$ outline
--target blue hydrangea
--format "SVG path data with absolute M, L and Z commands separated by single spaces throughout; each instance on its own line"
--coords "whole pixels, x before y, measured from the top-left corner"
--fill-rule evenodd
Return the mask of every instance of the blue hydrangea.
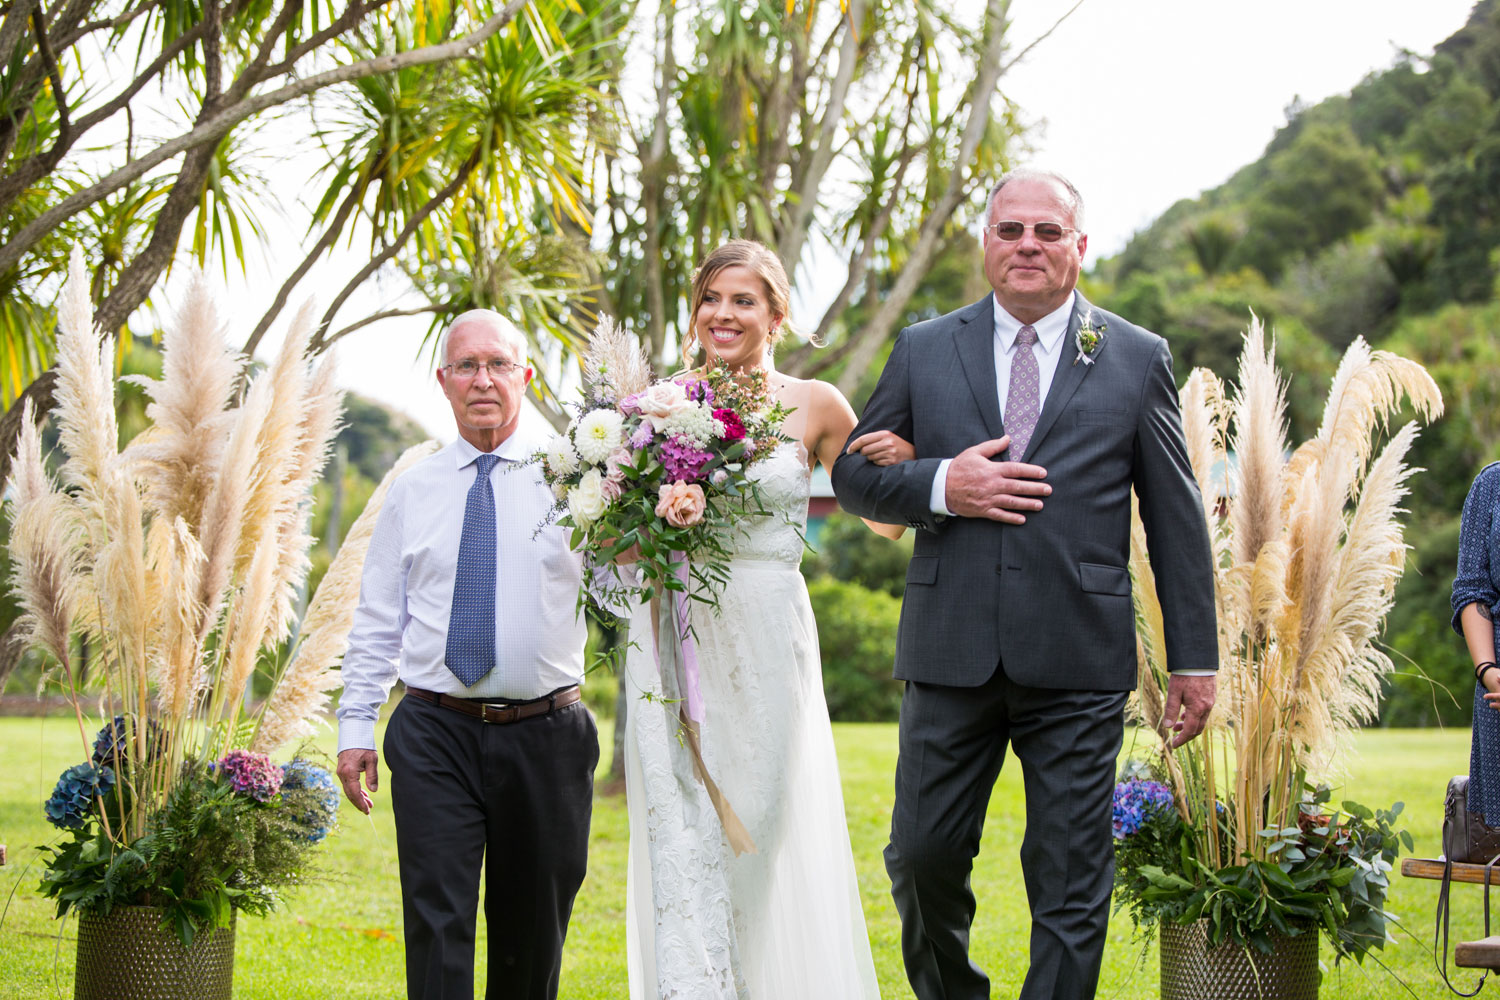
M 129 729 L 125 715 L 117 715 L 99 731 L 94 742 L 91 760 L 96 767 L 107 766 L 117 771 L 127 771 L 135 755 L 127 743 Z M 154 719 L 147 719 L 145 736 L 146 760 L 148 764 L 165 750 L 166 734 Z M 137 719 L 134 724 L 138 727 L 141 723 Z M 141 739 L 138 731 L 135 739 Z
M 1128 780 L 1115 785 L 1113 797 L 1113 834 L 1115 839 L 1119 840 L 1131 835 L 1152 819 L 1173 807 L 1173 796 L 1170 788 L 1159 782 L 1148 780 Z
M 293 811 L 293 819 L 307 830 L 307 839 L 315 844 L 325 838 L 335 822 L 340 796 L 340 788 L 334 777 L 325 769 L 303 759 L 296 759 L 283 766 L 282 794 Z
M 115 786 L 115 774 L 109 767 L 96 768 L 92 763 L 82 763 L 66 769 L 60 776 L 51 796 L 44 805 L 45 816 L 55 826 L 62 829 L 77 829 L 83 825 L 94 808 L 96 798 L 109 793 Z

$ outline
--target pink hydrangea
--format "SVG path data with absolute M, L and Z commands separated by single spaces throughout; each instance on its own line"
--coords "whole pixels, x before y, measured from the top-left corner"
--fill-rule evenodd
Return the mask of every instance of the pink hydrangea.
M 704 465 L 713 457 L 710 452 L 699 449 L 680 436 L 674 436 L 663 442 L 660 451 L 660 459 L 665 470 L 667 482 L 690 482 L 698 478 Z
M 266 754 L 237 749 L 231 751 L 217 762 L 217 768 L 229 782 L 234 791 L 260 802 L 268 802 L 279 793 L 283 778 L 283 771 L 271 762 Z

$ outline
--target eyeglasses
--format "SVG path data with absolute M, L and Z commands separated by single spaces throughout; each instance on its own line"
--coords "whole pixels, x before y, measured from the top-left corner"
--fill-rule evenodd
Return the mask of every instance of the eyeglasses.
M 485 369 L 496 379 L 503 378 L 525 367 L 523 364 L 501 359 L 493 359 L 487 362 L 478 361 L 474 359 L 465 359 L 443 366 L 455 376 L 462 379 L 475 378 L 481 369 Z
M 1041 222 L 1029 225 L 1015 220 L 1004 220 L 982 226 L 984 230 L 991 231 L 1001 240 L 1007 242 L 1015 242 L 1022 239 L 1027 229 L 1031 229 L 1037 240 L 1044 243 L 1056 243 L 1066 234 L 1078 231 L 1054 222 Z

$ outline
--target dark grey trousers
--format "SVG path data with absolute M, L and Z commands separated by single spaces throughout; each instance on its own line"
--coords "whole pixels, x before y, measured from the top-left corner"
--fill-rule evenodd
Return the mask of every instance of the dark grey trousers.
M 573 903 L 585 875 L 594 772 L 600 754 L 594 720 L 581 702 L 544 716 L 505 725 L 496 725 L 409 697 L 392 714 L 384 740 L 384 755 L 389 769 L 403 901 L 408 1000 L 469 1000 L 473 997 L 478 886 L 483 861 L 488 945 L 487 1000 L 552 1000 L 557 996 L 562 948 Z
M 969 882 L 991 793 L 1009 745 L 1020 762 L 1025 786 L 1027 821 L 1020 856 L 1033 919 L 1029 965 L 1021 1000 L 1087 1000 L 1095 995 L 1105 941 L 1113 877 L 1112 800 L 1116 760 L 1123 739 L 1124 692 L 1085 692 L 1022 687 L 999 671 L 978 689 L 908 682 L 903 698 L 891 841 L 884 854 L 902 924 L 903 954 L 909 979 L 919 1000 L 989 1000 L 989 979 L 969 957 L 969 935 L 977 907 Z

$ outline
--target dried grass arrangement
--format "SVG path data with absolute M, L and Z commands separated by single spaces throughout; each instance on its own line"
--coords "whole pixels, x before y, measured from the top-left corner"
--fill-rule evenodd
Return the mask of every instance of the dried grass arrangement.
M 1122 887 L 1133 909 L 1146 893 L 1148 917 L 1208 916 L 1222 908 L 1222 933 L 1244 941 L 1285 917 L 1318 921 L 1334 936 L 1336 951 L 1359 955 L 1385 927 L 1364 908 L 1348 905 L 1309 865 L 1336 881 L 1381 884 L 1398 839 L 1389 822 L 1399 809 L 1378 814 L 1348 802 L 1342 816 L 1324 810 L 1327 794 L 1312 783 L 1338 777 L 1339 753 L 1354 729 L 1376 716 L 1380 683 L 1393 664 L 1375 641 L 1405 564 L 1401 504 L 1412 469 L 1404 461 L 1418 431 L 1412 422 L 1389 434 L 1388 422 L 1405 401 L 1426 422 L 1442 413 L 1442 397 L 1421 365 L 1355 340 L 1335 374 L 1317 434 L 1291 451 L 1287 441 L 1284 384 L 1260 320 L 1252 318 L 1232 396 L 1210 371 L 1192 371 L 1180 398 L 1191 464 L 1203 495 L 1215 556 L 1220 665 L 1217 702 L 1204 735 L 1175 753 L 1162 748 L 1150 767 L 1170 790 L 1176 813 L 1157 832 L 1180 823 L 1177 848 L 1193 865 L 1147 864 L 1132 886 L 1125 867 L 1141 864 L 1128 837 L 1121 841 Z M 1143 727 L 1160 734 L 1167 681 L 1161 610 L 1156 602 L 1144 531 L 1135 518 L 1131 562 L 1140 639 L 1139 690 L 1133 708 Z M 1215 880 L 1243 891 L 1244 914 L 1226 893 L 1214 904 Z M 1266 895 L 1292 901 L 1289 908 L 1263 906 Z M 1231 451 L 1238 461 L 1234 483 L 1228 483 Z M 1343 864 L 1364 870 L 1332 876 Z M 1227 516 L 1216 510 L 1215 498 L 1225 498 Z
M 314 314 L 304 307 L 271 365 L 241 387 L 248 362 L 229 347 L 207 283 L 196 279 L 163 342 L 163 377 L 137 380 L 149 398 L 149 427 L 121 450 L 117 443 L 112 337 L 99 338 L 92 324 L 87 272 L 75 249 L 59 309 L 57 410 L 61 482 L 52 481 L 29 412 L 9 489 L 14 591 L 22 606 L 26 639 L 54 664 L 45 683 L 57 683 L 72 701 L 85 751 L 94 748 L 94 806 L 75 815 L 101 827 L 102 846 L 123 852 L 149 832 L 183 776 L 210 772 L 232 751 L 271 752 L 312 732 L 312 719 L 327 703 L 356 602 L 361 568 L 374 520 L 391 479 L 432 447 L 412 449 L 381 485 L 342 546 L 300 623 L 290 655 L 277 667 L 274 657 L 294 631 L 296 594 L 307 575 L 312 488 L 324 465 L 342 412 L 331 356 L 314 366 L 307 350 Z M 258 666 L 270 664 L 276 675 L 272 692 L 255 711 L 247 711 L 246 688 Z M 81 684 L 75 655 L 82 640 L 98 665 Z M 103 763 L 91 733 L 102 716 L 112 747 Z M 104 796 L 97 773 L 107 768 L 115 790 Z

